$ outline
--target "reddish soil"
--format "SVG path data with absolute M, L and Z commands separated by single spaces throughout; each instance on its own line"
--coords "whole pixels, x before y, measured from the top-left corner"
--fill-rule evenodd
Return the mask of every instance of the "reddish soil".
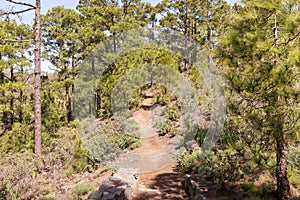
M 147 138 L 142 138 L 141 141 L 141 145 L 140 147 L 133 150 L 132 153 L 147 153 L 154 152 L 158 150 L 163 147 L 163 146 L 169 142 L 169 138 L 167 137 L 161 137 L 157 135 Z
M 137 190 L 133 196 L 133 200 L 142 200 L 147 199 L 152 200 L 179 200 L 188 199 L 188 197 L 185 193 L 182 188 L 182 182 L 184 179 L 184 174 L 175 171 L 176 163 L 174 163 L 161 169 L 152 172 L 140 174 L 138 187 Z M 133 150 L 132 153 L 147 153 L 154 152 L 159 150 L 166 144 L 171 140 L 167 136 L 163 137 L 159 137 L 158 132 L 157 135 L 147 138 L 141 138 L 141 146 L 138 148 Z M 133 113 L 133 119 L 142 127 L 147 127 L 150 123 L 150 115 L 148 110 L 140 110 Z
M 157 171 L 152 172 L 143 174 L 140 176 L 138 189 L 134 195 L 132 199 L 135 200 L 162 200 L 179 200 L 188 199 L 188 197 L 182 189 L 182 182 L 184 179 L 184 175 L 174 170 L 175 164 L 171 165 Z

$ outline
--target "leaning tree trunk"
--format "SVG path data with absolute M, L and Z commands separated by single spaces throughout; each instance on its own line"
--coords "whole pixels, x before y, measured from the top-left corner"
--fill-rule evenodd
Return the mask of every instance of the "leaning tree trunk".
M 35 135 L 34 140 L 34 151 L 36 155 L 40 157 L 42 153 L 41 152 L 41 100 L 41 30 L 40 17 L 40 13 L 41 7 L 40 0 L 36 0 L 35 17 L 35 57 L 34 61 L 35 67 L 35 85 L 34 89 L 35 97 L 35 101 L 34 105 L 35 109 L 35 114 L 34 119 L 35 117 L 34 131 Z

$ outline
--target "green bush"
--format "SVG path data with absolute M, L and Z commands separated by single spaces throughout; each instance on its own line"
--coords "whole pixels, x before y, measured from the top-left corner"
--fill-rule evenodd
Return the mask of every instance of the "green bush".
M 80 172 L 86 170 L 90 163 L 89 162 L 89 156 L 87 151 L 83 145 L 82 141 L 78 138 L 76 138 L 75 143 L 74 149 L 73 151 L 72 168 L 75 172 Z
M 246 182 L 241 184 L 243 190 L 249 194 L 262 198 L 270 195 L 275 193 L 275 184 L 270 182 L 263 183 L 262 185 L 258 186 L 253 183 L 250 183 Z
M 200 174 L 212 179 L 216 183 L 223 184 L 227 182 L 234 182 L 244 177 L 244 175 L 250 173 L 254 166 L 250 161 L 246 162 L 236 151 L 226 150 L 220 150 L 215 153 L 211 151 L 206 153 L 204 157 L 198 157 L 202 153 L 200 148 L 196 148 L 192 154 L 186 152 L 179 157 L 179 167 L 184 171 L 189 173 L 191 172 Z
M 33 126 L 31 125 L 24 124 L 18 123 L 14 123 L 12 128 L 13 129 L 4 133 L 4 134 L 0 139 L 0 153 L 14 153 L 19 152 L 22 150 L 26 150 L 33 149 L 33 139 L 34 135 L 33 130 Z
M 291 184 L 296 185 L 299 189 L 300 187 L 300 180 L 299 176 L 300 172 L 300 146 L 294 145 L 295 146 L 290 146 L 287 152 L 288 171 L 290 182 Z
M 160 135 L 162 135 L 162 136 L 167 134 L 172 130 L 171 121 L 169 120 L 165 120 L 167 121 L 160 122 L 159 127 Z
M 90 190 L 91 192 L 92 186 L 90 183 L 86 182 L 84 183 L 82 183 L 75 186 L 72 190 L 71 195 L 72 199 L 74 199 L 74 200 L 79 198 L 80 196 L 85 195 L 89 193 Z
M 180 117 L 180 111 L 177 105 L 175 103 L 174 105 L 166 107 L 166 110 L 167 118 L 172 121 L 178 121 Z
M 121 128 L 113 121 L 109 120 L 100 122 L 93 120 L 89 120 L 82 122 L 79 126 L 80 135 L 84 146 L 88 153 L 91 157 L 91 160 L 96 160 L 100 162 L 108 160 L 114 159 L 121 150 L 128 149 L 132 149 L 139 146 L 140 144 L 138 133 L 128 134 L 123 132 Z M 131 124 L 128 126 L 134 126 L 130 128 L 134 129 L 135 126 Z

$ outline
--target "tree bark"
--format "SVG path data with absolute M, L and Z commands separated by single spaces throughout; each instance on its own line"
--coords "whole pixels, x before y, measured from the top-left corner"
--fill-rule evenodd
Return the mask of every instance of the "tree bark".
M 41 138 L 42 140 L 41 133 L 41 30 L 40 17 L 41 5 L 40 0 L 36 0 L 35 19 L 35 57 L 34 61 L 35 67 L 35 85 L 34 89 L 35 97 L 35 106 L 34 104 L 35 110 L 35 118 L 34 131 L 35 135 L 34 140 L 34 151 L 37 156 L 40 157 L 42 153 L 41 150 Z
M 69 123 L 73 120 L 72 117 L 72 107 L 71 100 L 70 87 L 68 82 L 65 89 L 66 91 L 66 102 L 67 118 L 67 122 Z
M 285 200 L 289 199 L 290 193 L 290 189 L 287 170 L 286 150 L 286 144 L 283 139 L 283 136 L 280 137 L 282 138 L 277 139 L 276 143 L 277 148 L 276 153 L 277 161 L 276 168 L 277 188 L 277 199 L 280 200 Z
M 10 96 L 10 104 L 9 109 L 10 107 L 10 118 L 9 129 L 13 129 L 12 128 L 14 121 L 14 94 L 11 98 Z M 11 67 L 10 72 L 10 79 L 12 84 L 14 84 L 15 80 L 14 71 L 14 69 L 15 68 Z M 14 93 L 14 89 L 12 92 Z

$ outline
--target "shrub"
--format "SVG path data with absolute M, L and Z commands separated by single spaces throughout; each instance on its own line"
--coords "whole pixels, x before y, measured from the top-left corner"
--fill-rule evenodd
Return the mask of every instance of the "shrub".
M 0 153 L 13 153 L 18 152 L 22 150 L 27 150 L 32 149 L 33 145 L 33 127 L 29 125 L 25 124 L 18 123 L 14 123 L 12 130 L 5 132 L 3 136 L 1 137 L 0 142 Z
M 88 194 L 88 192 L 92 189 L 92 185 L 90 183 L 86 182 L 84 183 L 82 183 L 75 186 L 72 190 L 71 195 L 72 199 L 77 199 L 81 196 L 87 194 Z
M 116 124 L 116 123 L 112 121 L 100 122 L 93 120 L 87 120 L 87 121 L 80 123 L 80 133 L 84 146 L 88 151 L 89 155 L 90 155 L 92 160 L 96 160 L 100 162 L 110 160 L 115 158 L 121 150 L 127 149 L 131 149 L 140 146 L 139 136 L 136 134 L 127 134 L 122 131 Z
M 178 121 L 180 117 L 180 111 L 177 105 L 175 103 L 174 105 L 166 107 L 166 110 L 167 118 L 172 121 Z
M 220 150 L 216 153 L 211 151 L 206 153 L 204 157 L 199 157 L 201 151 L 199 147 L 194 150 L 193 154 L 186 152 L 179 157 L 179 165 L 181 169 L 186 172 L 198 173 L 212 179 L 216 183 L 223 184 L 227 182 L 233 182 L 239 180 L 244 177 L 244 175 L 248 173 L 253 169 L 254 165 L 251 161 L 247 162 L 235 151 L 229 150 L 223 150 L 225 151 Z
M 295 185 L 298 187 L 300 187 L 300 180 L 299 176 L 300 172 L 300 146 L 293 145 L 295 146 L 290 146 L 287 152 L 288 171 L 290 182 L 290 183 Z
M 18 199 L 18 197 L 27 191 L 30 187 L 31 181 L 33 177 L 32 177 L 37 169 L 34 159 L 34 154 L 26 151 L 25 152 L 15 153 L 13 154 L 1 155 L 0 170 L 1 171 L 0 176 L 0 185 L 1 197 L 5 199 Z
M 249 183 L 247 182 L 241 184 L 243 190 L 249 194 L 262 198 L 273 194 L 275 193 L 275 184 L 270 182 L 263 183 L 263 184 L 258 186 L 253 183 Z

